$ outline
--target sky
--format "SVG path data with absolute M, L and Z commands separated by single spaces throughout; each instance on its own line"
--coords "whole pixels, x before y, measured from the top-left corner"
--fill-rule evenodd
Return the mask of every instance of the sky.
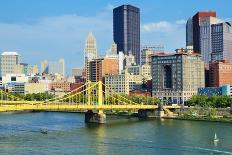
M 55 61 L 61 58 L 65 58 L 66 68 L 66 73 L 70 74 L 72 68 L 83 67 L 83 51 L 85 39 L 90 31 L 95 35 L 97 41 L 98 55 L 104 55 L 111 45 L 113 40 L 113 14 L 112 12 L 113 8 L 124 4 L 130 4 L 140 8 L 141 46 L 146 45 L 163 45 L 166 52 L 172 52 L 177 48 L 185 47 L 185 26 L 186 20 L 194 15 L 197 11 L 212 10 L 216 11 L 218 17 L 224 21 L 231 21 L 232 17 L 231 7 L 232 5 L 232 0 L 143 0 L 86 0 L 0 0 L 0 52 L 7 51 L 16 51 L 23 57 L 23 62 L 31 64 L 37 64 L 40 68 L 40 62 L 46 59 L 50 61 Z

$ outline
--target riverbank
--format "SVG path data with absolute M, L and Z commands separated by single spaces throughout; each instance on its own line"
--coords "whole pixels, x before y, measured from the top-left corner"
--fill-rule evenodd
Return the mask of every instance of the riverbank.
M 202 116 L 186 115 L 180 115 L 174 118 L 171 119 L 184 120 L 188 120 L 199 121 L 203 121 L 218 122 L 225 122 L 232 123 L 232 117 L 218 117 Z

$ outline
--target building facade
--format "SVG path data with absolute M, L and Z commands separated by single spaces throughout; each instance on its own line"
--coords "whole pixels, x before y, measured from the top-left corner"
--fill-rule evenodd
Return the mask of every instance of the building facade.
M 201 53 L 200 48 L 200 23 L 203 17 L 216 17 L 216 12 L 212 11 L 200 11 L 202 12 L 197 12 L 192 18 L 193 34 L 193 48 L 195 52 L 200 53 Z
M 41 74 L 53 74 L 51 75 L 58 74 L 64 76 L 65 76 L 65 63 L 64 59 L 60 59 L 57 61 L 49 61 L 45 60 L 41 62 Z
M 14 66 L 14 74 L 21 74 L 30 75 L 34 75 L 39 73 L 37 65 L 30 65 L 25 63 L 21 63 Z
M 211 96 L 213 95 L 220 96 L 222 95 L 231 96 L 231 86 L 229 85 L 223 85 L 219 87 L 208 87 L 198 88 L 198 95 L 202 95 Z
M 212 47 L 211 49 L 211 25 L 214 24 L 218 23 L 218 19 L 215 17 L 202 17 L 200 23 L 199 22 L 200 26 L 200 49 L 202 57 L 202 60 L 207 64 L 208 64 L 210 60 L 211 62 Z
M 117 52 L 122 51 L 126 55 L 127 55 L 131 52 L 135 57 L 136 63 L 140 65 L 140 9 L 136 7 L 129 5 L 123 5 L 113 9 L 113 37 L 114 41 L 117 45 Z
M 178 52 L 174 54 L 166 54 L 162 53 L 153 55 L 152 58 L 152 95 L 158 97 L 164 103 L 173 103 L 184 104 L 184 102 L 189 100 L 191 96 L 197 93 L 198 87 L 205 87 L 204 67 L 204 63 L 201 59 L 200 54 L 189 52 Z
M 131 75 L 125 72 L 125 73 L 117 75 L 106 75 L 105 80 L 105 85 L 109 87 L 104 88 L 106 89 L 106 93 L 111 94 L 119 93 L 120 94 L 125 94 L 129 95 L 129 92 L 132 90 L 140 88 L 143 82 L 143 77 L 140 75 Z
M 84 49 L 84 66 L 85 66 L 84 70 L 86 78 L 86 81 L 88 81 L 90 76 L 89 69 L 89 63 L 92 59 L 96 59 L 97 57 L 97 45 L 96 40 L 92 32 L 90 32 L 87 37 L 85 42 Z
M 149 46 L 147 45 L 142 47 L 144 48 L 141 50 L 141 65 L 147 64 L 151 65 L 151 54 L 157 53 L 161 53 L 164 52 L 164 46 L 159 45 L 155 45 Z
M 214 61 L 219 60 L 223 60 L 227 59 L 231 64 L 232 62 L 232 23 L 226 22 L 222 23 L 214 24 L 212 26 L 212 30 L 211 34 L 212 38 L 212 59 L 210 60 Z
M 5 76 L 7 74 L 12 74 L 14 73 L 14 69 L 15 65 L 16 65 L 20 64 L 21 60 L 21 56 L 16 52 L 4 52 L 1 54 L 0 63 L 0 70 L 1 76 Z
M 89 62 L 89 80 L 93 82 L 104 81 L 104 77 L 108 74 L 109 75 L 117 75 L 119 72 L 119 68 L 118 59 L 112 58 L 106 57 L 108 58 L 102 58 L 94 59 Z
M 220 87 L 220 86 L 228 84 L 228 85 L 232 85 L 232 63 L 228 63 L 230 62 L 223 60 L 221 61 L 211 62 L 209 65 L 209 86 L 212 87 Z
M 193 25 L 192 18 L 190 18 L 187 20 L 186 27 L 186 46 L 193 46 Z

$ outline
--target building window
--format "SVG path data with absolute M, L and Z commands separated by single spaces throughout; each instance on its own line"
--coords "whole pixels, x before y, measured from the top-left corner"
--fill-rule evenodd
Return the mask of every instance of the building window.
M 168 89 L 172 88 L 172 69 L 170 65 L 165 65 L 164 68 L 164 88 L 170 88 Z

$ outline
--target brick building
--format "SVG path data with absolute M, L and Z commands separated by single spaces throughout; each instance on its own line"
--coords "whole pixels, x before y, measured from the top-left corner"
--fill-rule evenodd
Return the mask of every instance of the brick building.
M 209 65 L 209 83 L 210 87 L 219 87 L 226 84 L 232 85 L 232 64 L 225 60 L 220 61 L 212 62 Z

